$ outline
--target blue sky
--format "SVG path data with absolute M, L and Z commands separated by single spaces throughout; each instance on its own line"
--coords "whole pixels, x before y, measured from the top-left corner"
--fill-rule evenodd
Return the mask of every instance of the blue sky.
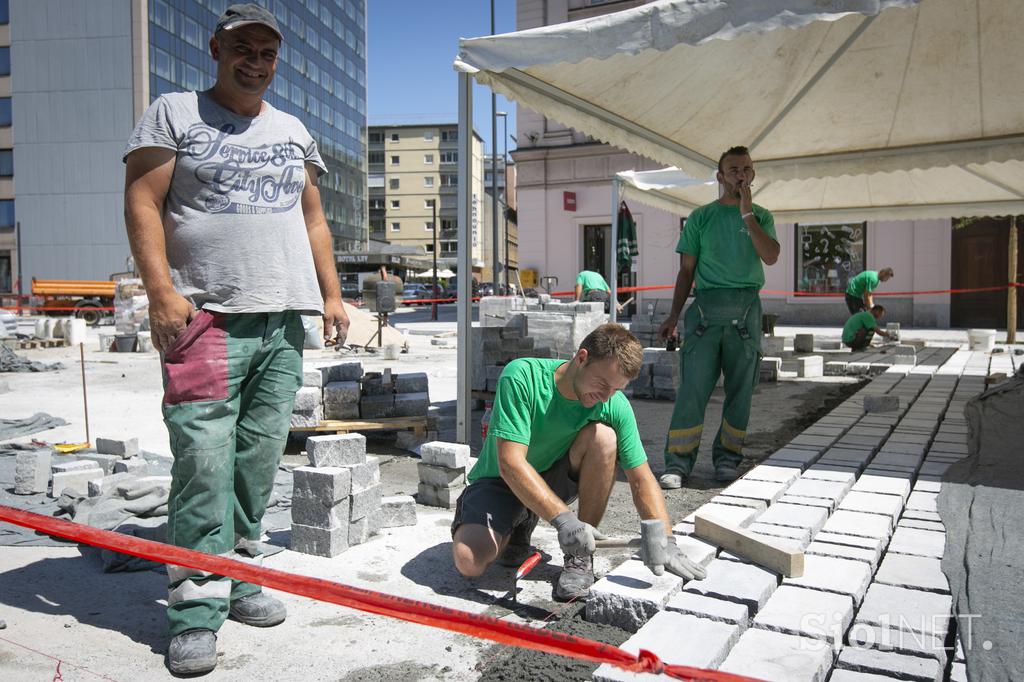
M 370 125 L 457 121 L 458 107 L 457 78 L 451 64 L 457 53 L 459 39 L 490 34 L 490 0 L 446 0 L 439 2 L 420 0 L 367 0 L 368 57 L 367 72 L 367 112 Z M 491 134 L 490 104 L 491 92 L 488 88 L 474 84 L 474 124 L 489 151 Z M 515 31 L 515 0 L 495 0 L 496 33 Z M 508 133 L 515 135 L 515 105 L 499 95 L 497 109 L 508 112 Z M 499 154 L 502 149 L 500 140 L 503 126 L 499 117 L 497 130 Z M 508 149 L 516 145 L 508 139 Z

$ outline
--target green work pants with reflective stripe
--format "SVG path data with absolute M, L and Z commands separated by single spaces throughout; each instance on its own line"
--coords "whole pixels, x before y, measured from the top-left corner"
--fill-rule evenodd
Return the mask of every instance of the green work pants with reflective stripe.
M 703 289 L 696 292 L 695 299 L 684 315 L 684 337 L 680 352 L 680 380 L 670 427 L 665 447 L 665 463 L 667 472 L 689 475 L 695 463 L 702 435 L 705 409 L 720 375 L 724 375 L 725 398 L 722 423 L 714 442 L 712 454 L 714 466 L 738 466 L 742 459 L 742 448 L 749 419 L 753 390 L 758 381 L 760 368 L 761 307 L 757 289 Z
M 164 390 L 163 413 L 174 459 L 168 507 L 167 540 L 169 544 L 259 564 L 262 520 L 288 435 L 296 392 L 301 387 L 304 332 L 299 314 L 293 311 L 249 314 L 224 314 L 201 310 L 163 356 Z M 228 615 L 229 601 L 258 592 L 260 587 L 192 569 L 168 565 L 169 587 L 168 607 L 169 633 L 171 637 L 197 627 L 217 631 Z

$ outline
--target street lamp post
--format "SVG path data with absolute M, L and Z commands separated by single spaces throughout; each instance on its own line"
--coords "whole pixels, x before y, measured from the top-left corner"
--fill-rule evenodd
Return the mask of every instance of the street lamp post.
M 438 242 L 437 203 L 437 198 L 431 199 L 432 216 L 433 246 L 433 289 L 431 298 L 433 299 L 431 320 L 435 322 L 438 318 L 438 304 L 437 300 L 438 294 L 438 264 L 437 260 Z
M 498 295 L 499 285 L 499 272 L 500 246 L 498 240 L 497 174 L 496 163 L 497 109 L 496 93 L 492 88 L 491 97 L 491 164 L 492 180 L 491 184 L 492 192 L 492 275 L 493 295 Z M 495 1 L 490 1 L 491 36 L 495 34 Z

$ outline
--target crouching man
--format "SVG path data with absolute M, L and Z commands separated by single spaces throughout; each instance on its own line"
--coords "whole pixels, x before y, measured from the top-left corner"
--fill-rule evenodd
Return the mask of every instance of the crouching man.
M 531 554 L 530 537 L 540 517 L 556 528 L 565 563 L 552 592 L 555 600 L 564 601 L 587 597 L 594 578 L 592 557 L 599 534 L 596 530 L 604 514 L 615 478 L 616 463 L 620 464 L 629 483 L 635 505 L 641 519 L 662 519 L 669 539 L 668 561 L 662 568 L 687 579 L 703 579 L 706 571 L 686 558 L 676 547 L 661 490 L 649 467 L 629 400 L 620 392 L 639 373 L 643 351 L 637 339 L 618 324 L 604 324 L 587 336 L 571 361 L 525 358 L 508 363 L 499 379 L 489 429 L 478 463 L 469 474 L 470 484 L 458 499 L 452 528 L 454 564 L 464 577 L 480 576 L 495 559 L 504 566 L 517 566 Z M 568 505 L 579 498 L 579 512 L 573 512 Z

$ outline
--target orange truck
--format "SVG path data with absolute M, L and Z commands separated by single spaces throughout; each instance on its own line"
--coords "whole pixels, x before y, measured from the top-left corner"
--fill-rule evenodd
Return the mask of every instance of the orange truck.
M 83 319 L 90 325 L 96 325 L 105 314 L 113 314 L 116 281 L 70 280 L 43 280 L 33 278 L 31 292 L 33 297 L 43 298 L 43 303 L 36 311 L 42 314 L 56 316 L 74 316 Z

